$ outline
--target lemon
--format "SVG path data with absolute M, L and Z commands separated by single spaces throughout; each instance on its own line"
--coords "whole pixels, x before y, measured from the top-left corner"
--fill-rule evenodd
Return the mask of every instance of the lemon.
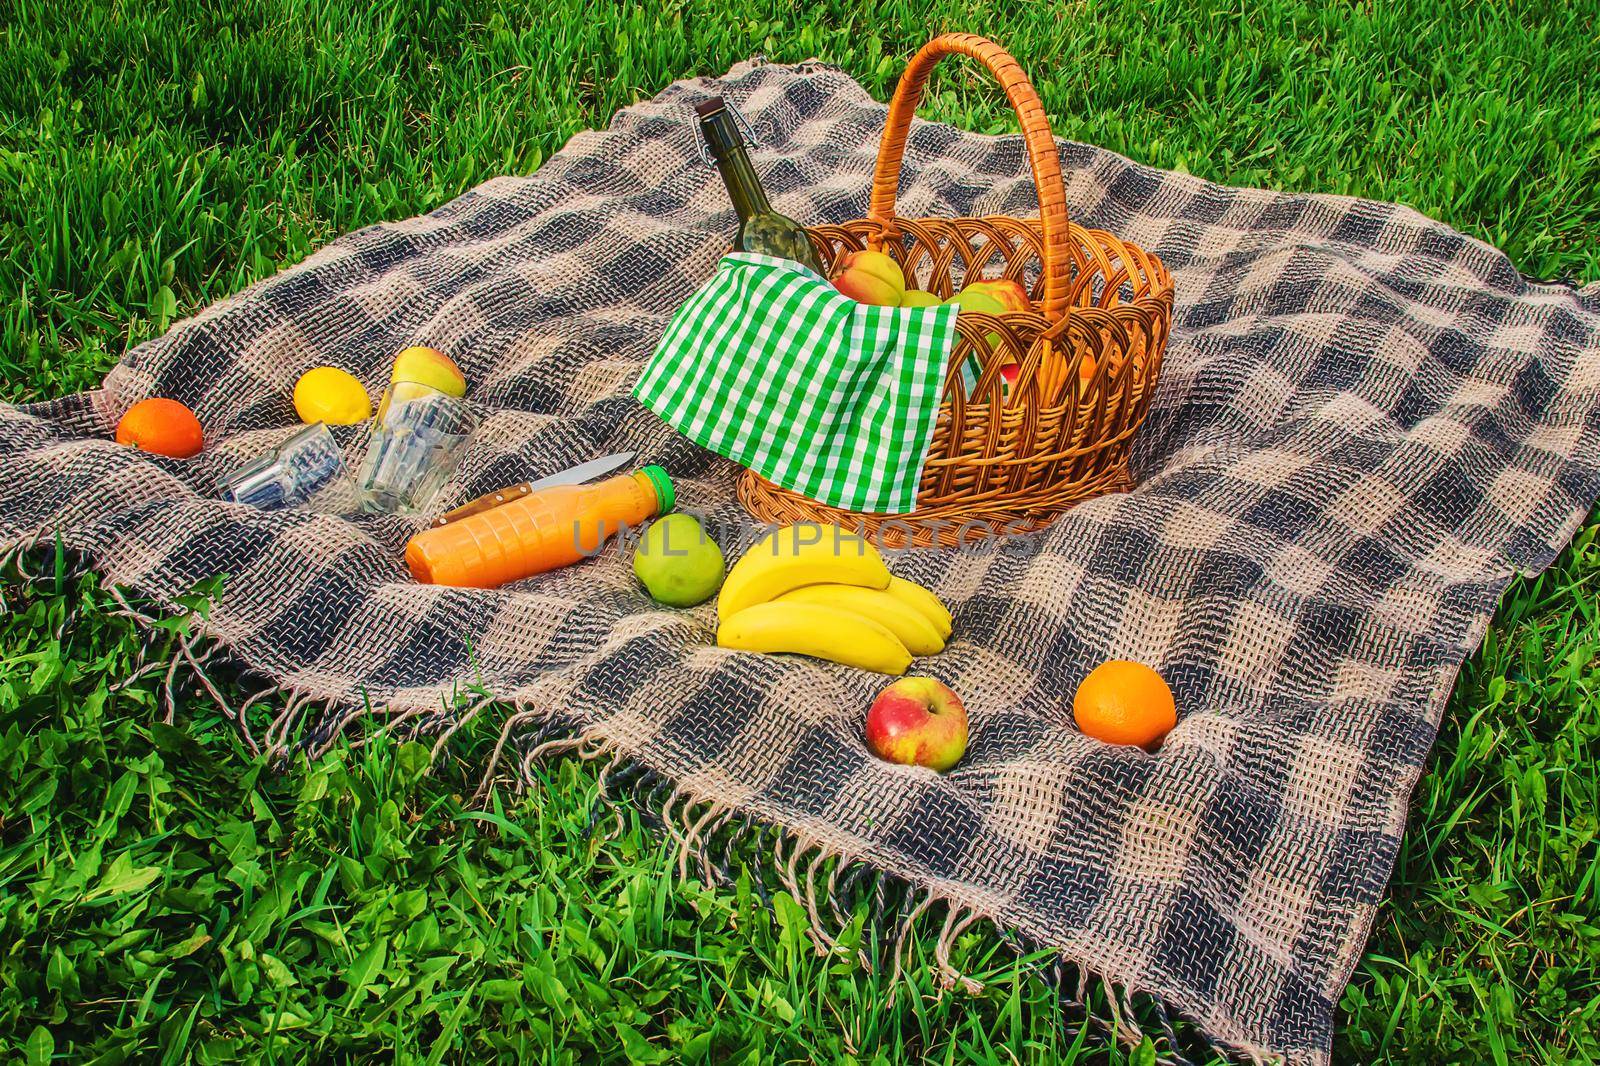
M 368 394 L 358 379 L 344 370 L 329 366 L 313 368 L 300 377 L 295 386 L 293 396 L 294 406 L 301 420 L 308 424 L 321 422 L 333 425 L 352 425 L 371 417 L 371 404 Z
M 655 600 L 666 605 L 678 607 L 694 606 L 709 599 L 721 586 L 725 573 L 725 562 L 720 548 L 693 516 L 679 513 L 666 516 L 651 523 L 636 550 L 633 561 L 635 575 Z

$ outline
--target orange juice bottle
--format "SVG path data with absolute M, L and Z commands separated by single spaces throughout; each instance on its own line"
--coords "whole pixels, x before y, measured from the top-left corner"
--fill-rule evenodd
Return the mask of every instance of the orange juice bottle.
M 555 486 L 413 536 L 406 546 L 405 559 L 415 579 L 421 583 L 491 589 L 535 574 L 565 566 L 597 553 L 604 542 L 626 526 L 636 526 L 674 507 L 673 485 L 662 467 L 648 466 L 629 474 L 616 476 L 591 485 Z

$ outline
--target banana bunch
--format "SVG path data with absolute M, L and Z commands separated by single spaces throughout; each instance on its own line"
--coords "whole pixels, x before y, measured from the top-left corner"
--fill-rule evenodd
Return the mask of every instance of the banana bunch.
M 804 524 L 776 529 L 755 543 L 729 571 L 718 598 L 718 645 L 727 648 L 768 653 L 791 652 L 894 675 L 905 673 L 913 657 L 941 652 L 953 625 L 950 613 L 931 591 L 890 574 L 877 550 L 863 538 L 834 525 Z

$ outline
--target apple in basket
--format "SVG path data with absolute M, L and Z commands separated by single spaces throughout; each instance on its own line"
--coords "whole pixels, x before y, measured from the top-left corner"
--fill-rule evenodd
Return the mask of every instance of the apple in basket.
M 1007 312 L 1019 313 L 1028 311 L 1031 305 L 1026 292 L 1019 282 L 1011 279 L 999 279 L 990 281 L 982 281 L 969 284 L 964 291 L 973 290 L 983 291 L 994 297 Z
M 840 260 L 841 271 L 833 280 L 834 286 L 843 294 L 861 303 L 888 306 L 899 306 L 906 287 L 903 272 L 892 257 L 882 252 L 864 250 L 850 253 Z
M 1004 301 L 1000 292 L 993 288 L 999 282 L 975 282 L 965 286 L 945 303 L 957 305 L 963 310 L 998 316 L 1007 313 L 1010 309 Z M 1008 359 L 1002 369 L 1002 379 L 1008 387 L 1014 383 L 1019 369 L 1014 359 Z M 985 336 L 991 350 L 998 351 L 1002 345 L 999 333 L 991 332 Z
M 920 765 L 941 772 L 951 769 L 965 753 L 968 739 L 968 716 L 963 703 L 951 689 L 934 679 L 925 677 L 905 677 L 890 685 L 879 694 L 869 710 L 866 721 L 866 740 L 873 753 L 886 761 L 907 765 Z

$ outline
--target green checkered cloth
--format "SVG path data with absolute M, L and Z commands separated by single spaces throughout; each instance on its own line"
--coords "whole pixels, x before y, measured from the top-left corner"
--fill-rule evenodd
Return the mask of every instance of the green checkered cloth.
M 813 272 L 788 260 L 737 252 L 722 259 L 716 274 L 678 310 L 633 391 L 644 405 L 697 444 L 745 466 L 778 485 L 830 505 L 857 511 L 902 513 L 912 511 L 938 411 L 947 364 L 955 337 L 957 307 L 905 308 L 868 305 L 851 300 Z

